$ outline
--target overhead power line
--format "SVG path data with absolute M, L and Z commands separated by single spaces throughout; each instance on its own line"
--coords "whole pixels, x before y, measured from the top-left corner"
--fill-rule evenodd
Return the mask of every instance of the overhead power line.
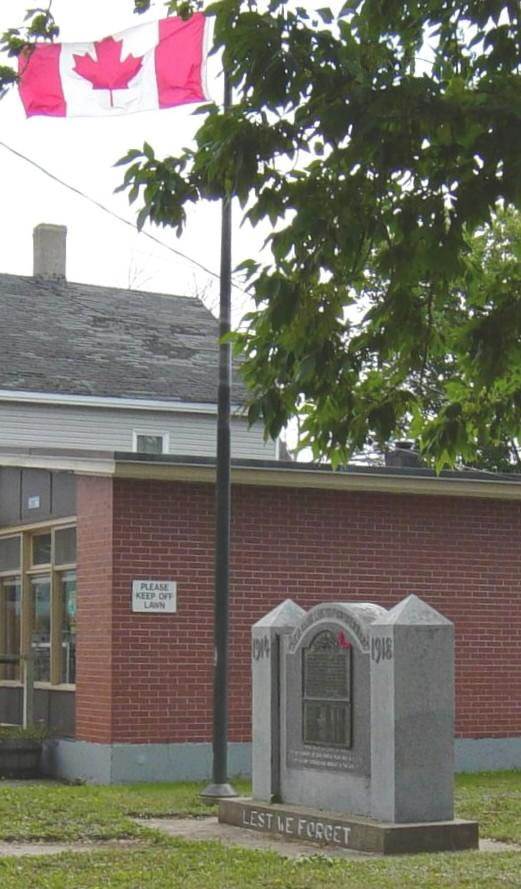
M 108 215 L 136 231 L 136 224 L 115 212 L 77 187 L 65 181 L 28 156 L 0 140 L 0 146 L 15 156 L 32 166 L 53 181 L 77 195 Z M 148 232 L 142 230 L 140 234 L 184 260 L 191 263 L 219 281 L 219 274 L 192 257 L 175 248 Z M 244 294 L 247 292 L 236 284 L 231 284 L 234 288 Z

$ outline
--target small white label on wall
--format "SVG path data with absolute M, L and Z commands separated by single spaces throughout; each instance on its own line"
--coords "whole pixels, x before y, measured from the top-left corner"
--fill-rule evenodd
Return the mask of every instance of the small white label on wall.
M 132 585 L 132 611 L 139 613 L 148 613 L 153 614 L 172 613 L 176 613 L 176 582 L 170 581 L 144 580 L 133 580 Z
M 28 498 L 27 507 L 29 510 L 34 509 L 39 509 L 40 507 L 40 496 L 32 496 Z

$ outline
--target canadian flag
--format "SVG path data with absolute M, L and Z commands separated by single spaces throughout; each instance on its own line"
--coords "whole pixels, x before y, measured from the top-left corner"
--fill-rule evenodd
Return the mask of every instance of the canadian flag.
M 205 82 L 208 22 L 203 13 L 196 13 L 188 20 L 172 17 L 136 27 L 93 43 L 49 44 L 38 43 L 19 59 L 20 94 L 27 115 L 70 116 L 95 116 L 114 115 L 172 107 L 178 105 L 203 101 L 208 98 Z

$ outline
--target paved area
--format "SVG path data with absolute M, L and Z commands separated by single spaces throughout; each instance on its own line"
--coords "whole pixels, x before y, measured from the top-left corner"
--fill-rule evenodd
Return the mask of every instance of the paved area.
M 84 853 L 106 849 L 121 850 L 139 847 L 144 844 L 138 840 L 118 840 L 112 841 L 59 843 L 43 842 L 38 843 L 0 842 L 0 858 L 9 856 L 14 857 L 32 856 L 55 855 L 67 852 Z
M 368 853 L 343 849 L 325 848 L 314 844 L 283 840 L 279 838 L 226 824 L 220 824 L 215 816 L 197 818 L 136 819 L 139 824 L 157 829 L 172 837 L 178 837 L 190 840 L 217 840 L 227 845 L 275 852 L 284 857 L 297 858 L 320 854 L 338 858 L 361 859 L 379 857 Z M 0 842 L 0 858 L 10 856 L 14 857 L 52 855 L 68 852 L 83 853 L 104 849 L 124 850 L 144 846 L 141 840 L 122 840 L 114 841 L 63 843 L 36 843 Z M 521 846 L 484 839 L 480 841 L 480 852 L 521 852 Z
M 247 848 L 274 851 L 285 857 L 295 858 L 317 854 L 323 854 L 329 857 L 354 858 L 374 858 L 378 855 L 351 850 L 320 847 L 316 844 L 282 840 L 278 837 L 226 824 L 220 824 L 215 816 L 196 819 L 143 819 L 137 822 L 157 829 L 171 836 L 194 840 L 217 840 L 229 845 L 239 845 Z M 482 839 L 478 850 L 484 852 L 521 852 L 521 846 Z
M 9 856 L 13 857 L 34 856 L 52 854 L 58 854 L 71 850 L 67 845 L 52 843 L 39 844 L 33 843 L 14 843 L 0 842 L 0 858 Z
M 512 844 L 485 838 L 486 839 L 480 839 L 479 846 L 479 852 L 521 852 L 521 846 L 516 844 Z

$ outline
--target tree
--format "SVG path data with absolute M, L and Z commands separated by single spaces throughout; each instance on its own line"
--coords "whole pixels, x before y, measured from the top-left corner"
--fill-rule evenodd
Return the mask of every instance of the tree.
M 519 471 L 521 467 L 520 443 L 512 433 L 517 427 L 516 405 L 514 401 L 506 417 L 497 408 L 508 399 L 509 386 L 515 385 L 520 361 L 521 215 L 517 210 L 509 209 L 496 211 L 491 224 L 484 226 L 467 239 L 468 252 L 466 257 L 464 274 L 452 284 L 441 313 L 433 311 L 431 322 L 436 334 L 420 368 L 413 370 L 406 383 L 421 405 L 421 412 L 408 423 L 407 418 L 400 430 L 403 437 L 413 437 L 422 431 L 431 453 L 437 454 L 440 442 L 436 440 L 443 428 L 439 418 L 444 415 L 448 394 L 464 406 L 469 423 L 473 418 L 477 444 L 466 461 L 467 465 L 498 471 Z M 365 299 L 368 313 L 377 312 L 385 295 L 385 282 L 373 267 L 366 270 Z M 476 393 L 476 356 L 488 377 L 487 400 L 480 403 Z M 489 309 L 493 303 L 497 309 L 496 321 L 491 324 Z M 429 300 L 428 283 L 422 297 Z
M 468 464 L 502 471 L 521 470 L 521 462 L 519 449 L 521 360 L 521 214 L 511 208 L 496 211 L 491 222 L 467 239 L 469 248 L 465 273 L 453 286 L 451 293 L 453 301 L 452 322 L 449 313 L 444 317 L 446 350 L 444 354 L 438 348 L 438 359 L 433 361 L 439 380 L 443 380 L 437 406 L 423 435 L 431 454 L 440 453 L 444 431 L 444 421 L 451 404 L 461 404 L 461 425 L 466 435 L 471 435 L 473 447 L 467 450 L 466 459 Z
M 303 443 L 338 465 L 370 440 L 382 443 L 411 428 L 426 455 L 439 466 L 474 460 L 480 449 L 501 447 L 520 436 L 521 393 L 519 241 L 500 256 L 490 254 L 486 274 L 475 262 L 480 237 L 486 253 L 492 219 L 520 205 L 521 164 L 517 140 L 521 115 L 521 12 L 517 0 L 351 0 L 336 16 L 327 6 L 313 12 L 275 0 L 260 5 L 251 0 L 218 0 L 206 11 L 215 18 L 215 41 L 235 89 L 235 104 L 230 111 L 206 105 L 194 148 L 161 161 L 150 146 L 128 153 L 124 184 L 132 200 L 141 199 L 140 226 L 147 220 L 182 230 L 189 203 L 235 194 L 250 222 L 271 221 L 271 262 L 248 261 L 243 266 L 256 307 L 234 340 L 244 357 L 244 375 L 251 389 L 250 419 L 263 419 L 268 434 L 276 436 L 293 415 L 300 414 Z M 49 11 L 35 11 L 28 28 L 55 38 Z M 16 55 L 27 36 L 19 32 L 6 35 L 3 42 Z M 135 0 L 136 12 L 149 8 L 148 0 Z M 436 366 L 442 366 L 441 380 L 432 377 Z

